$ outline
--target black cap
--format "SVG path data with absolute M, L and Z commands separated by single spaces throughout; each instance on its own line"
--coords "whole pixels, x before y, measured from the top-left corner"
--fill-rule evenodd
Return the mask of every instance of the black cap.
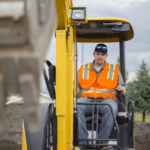
M 104 44 L 97 44 L 97 46 L 96 46 L 94 51 L 98 52 L 102 52 L 106 54 L 107 54 L 107 46 Z

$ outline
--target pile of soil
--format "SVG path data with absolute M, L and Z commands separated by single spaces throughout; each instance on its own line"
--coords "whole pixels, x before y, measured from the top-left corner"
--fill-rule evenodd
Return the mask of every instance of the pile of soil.
M 135 144 L 135 150 L 150 150 L 150 123 L 136 122 L 134 124 L 134 128 Z
M 0 132 L 0 150 L 21 150 L 22 140 L 22 120 L 23 112 L 22 103 L 15 103 L 17 104 L 12 104 L 6 105 L 6 120 L 4 128 L 2 132 Z
M 4 132 L 0 132 L 0 150 L 21 150 L 22 140 L 22 122 L 23 110 L 22 103 L 17 103 L 13 104 L 10 104 L 6 106 L 6 120 L 5 127 L 3 131 Z M 135 150 L 150 150 L 150 123 L 135 122 L 134 127 L 135 145 Z
M 16 142 L 9 140 L 0 140 L 0 150 L 21 150 L 21 144 L 17 144 Z

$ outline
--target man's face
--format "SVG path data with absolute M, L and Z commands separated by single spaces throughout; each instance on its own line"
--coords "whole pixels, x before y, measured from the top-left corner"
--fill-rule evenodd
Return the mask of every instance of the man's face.
M 106 57 L 107 59 L 108 54 L 106 54 L 102 52 L 93 52 L 93 55 L 95 59 L 95 63 L 99 65 L 100 65 L 104 64 Z

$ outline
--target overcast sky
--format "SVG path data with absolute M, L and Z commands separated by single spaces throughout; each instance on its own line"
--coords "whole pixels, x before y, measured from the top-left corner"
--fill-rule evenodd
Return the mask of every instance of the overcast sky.
M 116 17 L 125 19 L 129 21 L 133 27 L 134 31 L 134 37 L 132 40 L 125 42 L 126 58 L 126 68 L 129 72 L 130 76 L 129 77 L 129 81 L 133 79 L 142 61 L 142 58 L 146 62 L 150 69 L 150 0 L 73 0 L 73 3 L 74 7 L 87 7 L 88 12 L 88 16 L 89 18 L 94 17 Z M 113 64 L 116 64 L 117 58 L 119 55 L 119 43 L 106 43 L 108 47 L 108 55 L 107 61 Z M 84 63 L 87 63 L 93 61 L 93 57 L 92 54 L 95 47 L 97 43 L 92 44 L 88 43 L 90 44 L 85 43 L 84 46 Z M 56 47 L 55 38 L 53 37 L 50 44 L 46 57 L 49 60 L 54 64 L 56 64 L 56 56 L 55 51 Z M 78 43 L 78 66 L 82 65 L 81 64 L 81 53 L 82 45 Z

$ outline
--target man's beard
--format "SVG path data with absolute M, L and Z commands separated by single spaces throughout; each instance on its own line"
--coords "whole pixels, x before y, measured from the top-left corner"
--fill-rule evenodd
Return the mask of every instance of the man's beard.
M 102 65 L 104 63 L 100 63 L 96 62 L 98 65 Z

